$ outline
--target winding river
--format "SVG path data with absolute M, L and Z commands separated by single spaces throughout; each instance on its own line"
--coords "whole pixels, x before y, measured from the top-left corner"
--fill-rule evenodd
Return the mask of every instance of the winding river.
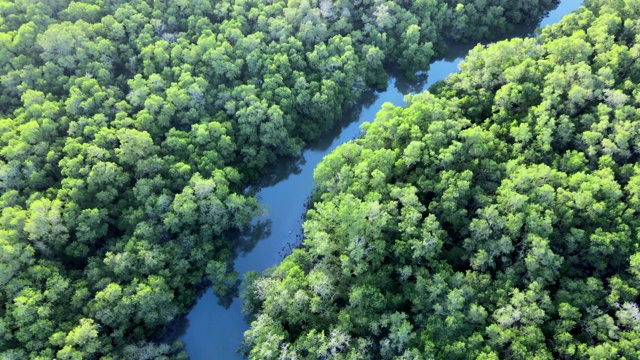
M 416 81 L 409 82 L 399 77 L 390 78 L 386 91 L 365 94 L 361 102 L 350 111 L 333 131 L 306 148 L 297 159 L 284 161 L 275 168 L 271 175 L 265 178 L 259 186 L 257 198 L 268 210 L 268 216 L 257 220 L 254 233 L 242 239 L 234 267 L 241 275 L 251 270 L 262 271 L 277 264 L 302 238 L 301 227 L 307 199 L 311 193 L 313 185 L 313 171 L 322 158 L 340 145 L 358 136 L 360 125 L 366 121 L 372 121 L 383 103 L 390 102 L 395 105 L 404 105 L 404 95 L 423 91 L 457 70 L 457 65 L 473 46 L 473 44 L 451 46 L 446 56 L 432 64 L 428 72 L 418 74 Z M 186 344 L 186 349 L 191 359 L 243 359 L 235 350 L 240 346 L 243 332 L 249 327 L 242 315 L 240 299 L 232 299 L 230 304 L 220 300 L 209 290 L 205 292 L 187 316 L 181 321 L 179 338 Z M 583 0 L 561 0 L 558 7 L 547 15 L 538 26 L 542 27 L 557 22 L 563 16 L 578 8 Z M 510 37 L 530 35 L 532 28 L 523 28 Z

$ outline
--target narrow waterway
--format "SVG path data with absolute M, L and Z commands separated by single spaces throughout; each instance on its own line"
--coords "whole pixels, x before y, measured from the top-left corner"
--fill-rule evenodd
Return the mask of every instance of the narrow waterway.
M 384 102 L 390 102 L 395 105 L 404 105 L 403 95 L 422 91 L 456 71 L 459 63 L 473 45 L 453 45 L 446 57 L 432 64 L 428 72 L 418 74 L 417 80 L 411 82 L 398 78 L 390 78 L 387 91 L 367 94 L 362 100 L 335 130 L 316 142 L 308 146 L 297 160 L 284 161 L 276 167 L 271 175 L 263 180 L 256 198 L 268 209 L 268 216 L 258 220 L 256 230 L 251 239 L 243 239 L 244 248 L 238 249 L 238 255 L 235 261 L 235 268 L 241 275 L 251 270 L 262 271 L 277 264 L 302 238 L 301 228 L 306 201 L 311 193 L 313 185 L 313 171 L 322 158 L 340 145 L 358 136 L 360 125 L 366 121 L 372 121 Z M 249 327 L 241 312 L 241 301 L 235 298 L 227 308 L 208 289 L 183 321 L 180 338 L 186 345 L 186 350 L 192 359 L 243 359 L 235 350 L 240 346 L 243 332 Z M 561 17 L 576 9 L 582 4 L 582 0 L 562 0 L 557 8 L 549 13 L 540 23 L 541 27 L 559 21 Z M 531 29 L 521 29 L 513 36 L 525 36 L 531 34 Z

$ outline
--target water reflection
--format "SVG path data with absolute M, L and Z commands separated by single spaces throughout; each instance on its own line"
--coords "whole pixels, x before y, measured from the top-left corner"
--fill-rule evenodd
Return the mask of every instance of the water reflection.
M 258 242 L 271 236 L 271 230 L 273 222 L 270 218 L 262 218 L 256 221 L 255 221 L 244 231 L 237 236 L 237 241 L 234 245 L 234 253 L 235 257 L 251 252 Z
M 385 92 L 379 92 L 371 90 L 363 91 L 360 99 L 354 104 L 346 106 L 342 116 L 334 127 L 317 140 L 309 143 L 306 150 L 325 152 L 331 147 L 335 140 L 339 138 L 343 131 L 362 117 L 363 110 L 371 107 Z M 308 151 L 304 151 L 301 156 L 304 160 L 304 155 Z

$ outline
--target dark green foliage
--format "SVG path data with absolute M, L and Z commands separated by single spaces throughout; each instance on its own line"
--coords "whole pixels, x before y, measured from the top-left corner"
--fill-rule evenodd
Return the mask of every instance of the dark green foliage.
M 181 348 L 158 343 L 172 319 L 185 313 L 195 300 L 198 289 L 211 284 L 218 295 L 229 295 L 238 277 L 230 266 L 234 249 L 228 235 L 244 227 L 261 211 L 256 200 L 242 191 L 272 166 L 277 158 L 297 155 L 303 144 L 331 128 L 342 113 L 342 107 L 356 100 L 362 90 L 386 85 L 385 67 L 398 66 L 410 73 L 425 68 L 449 37 L 440 35 L 451 22 L 461 25 L 466 20 L 446 1 L 240 1 L 64 0 L 30 1 L 0 1 L 0 358 L 123 358 L 142 359 L 180 357 Z M 505 13 L 490 20 L 499 24 L 523 21 Z M 552 6 L 548 1 L 535 4 L 535 15 Z M 403 322 L 402 318 L 389 318 L 390 327 Z
M 254 320 L 245 335 L 245 352 L 250 358 L 429 359 L 528 359 L 583 358 L 588 359 L 637 358 L 640 351 L 640 312 L 638 302 L 640 282 L 639 228 L 640 170 L 638 163 L 640 100 L 638 96 L 639 71 L 640 1 L 588 1 L 585 8 L 564 18 L 559 24 L 543 29 L 537 38 L 516 39 L 473 49 L 456 74 L 422 94 L 409 97 L 406 108 L 384 106 L 373 123 L 363 125 L 364 135 L 327 156 L 315 171 L 316 190 L 312 209 L 306 214 L 304 245 L 276 267 L 244 286 L 248 309 Z

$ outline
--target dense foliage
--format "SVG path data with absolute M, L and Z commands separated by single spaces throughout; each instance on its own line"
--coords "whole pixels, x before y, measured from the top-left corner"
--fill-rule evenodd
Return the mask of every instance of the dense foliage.
M 363 88 L 387 84 L 384 66 L 395 65 L 410 73 L 427 66 L 434 53 L 443 48 L 444 39 L 463 40 L 505 30 L 552 7 L 552 0 L 517 2 L 502 0 L 445 1 L 437 0 L 403 1 L 284 0 L 264 1 L 49 0 L 45 1 L 0 1 L 0 358 L 155 358 L 175 353 L 168 345 L 155 344 L 166 324 L 193 304 L 198 286 L 210 281 L 221 295 L 236 281 L 229 267 L 234 247 L 224 236 L 246 225 L 260 211 L 255 199 L 241 192 L 279 157 L 296 155 L 304 142 L 327 130 L 341 114 L 342 106 L 356 99 Z M 477 17 L 478 8 L 492 10 L 485 16 Z
M 262 277 L 253 274 L 244 291 L 246 310 L 254 316 L 251 327 L 245 334 L 246 354 L 255 359 L 343 358 L 348 359 L 550 359 L 554 358 L 637 359 L 640 353 L 640 165 L 640 0 L 593 0 L 554 26 L 543 29 L 537 38 L 516 39 L 474 49 L 461 65 L 461 71 L 423 94 L 408 97 L 407 107 L 384 106 L 373 123 L 363 125 L 364 136 L 344 145 L 325 158 L 315 171 L 315 202 L 306 216 L 304 245 Z

